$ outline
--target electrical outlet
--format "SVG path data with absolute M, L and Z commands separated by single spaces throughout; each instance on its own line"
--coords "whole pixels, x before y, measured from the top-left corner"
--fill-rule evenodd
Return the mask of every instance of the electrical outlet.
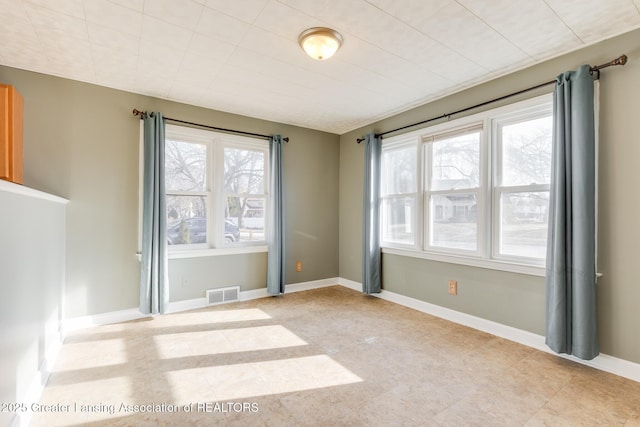
M 302 261 L 296 261 L 295 267 L 295 271 L 297 272 L 301 272 L 302 270 Z
M 448 293 L 452 295 L 457 295 L 458 293 L 458 282 L 455 280 L 449 280 L 448 285 Z

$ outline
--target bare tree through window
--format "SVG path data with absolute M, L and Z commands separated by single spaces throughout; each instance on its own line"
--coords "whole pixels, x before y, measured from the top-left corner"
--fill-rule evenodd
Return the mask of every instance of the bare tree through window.
M 552 115 L 530 118 L 499 126 L 500 150 L 500 184 L 497 189 L 500 196 L 500 230 L 499 253 L 505 255 L 520 256 L 543 259 L 546 252 L 546 246 L 552 147 Z
M 224 180 L 225 204 L 225 217 L 236 224 L 241 229 L 241 240 L 264 240 L 265 214 L 265 152 L 261 150 L 253 150 L 228 147 L 224 149 Z
M 477 217 L 480 181 L 480 175 L 481 129 L 475 128 L 458 133 L 435 136 L 431 146 L 430 219 L 430 244 L 439 247 L 474 251 L 477 249 L 478 231 Z
M 207 229 L 207 177 L 207 145 L 168 139 L 165 143 L 165 182 L 167 194 L 167 236 L 169 244 L 185 244 L 206 243 Z

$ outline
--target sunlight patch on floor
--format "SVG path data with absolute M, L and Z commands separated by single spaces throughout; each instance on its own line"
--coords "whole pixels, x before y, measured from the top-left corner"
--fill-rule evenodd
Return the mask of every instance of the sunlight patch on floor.
M 97 379 L 87 382 L 76 382 L 64 385 L 49 385 L 49 392 L 41 400 L 40 405 L 55 405 L 61 409 L 51 414 L 50 425 L 69 425 L 69 422 L 84 423 L 90 418 L 92 422 L 110 419 L 117 415 L 123 402 L 128 402 L 136 403 L 142 400 L 133 386 L 131 376 L 120 376 L 111 378 Z
M 226 323 L 246 321 L 265 320 L 271 319 L 271 316 L 260 309 L 254 308 L 248 309 L 227 310 L 213 311 L 204 311 L 189 313 L 182 313 L 178 316 L 174 315 L 156 317 L 149 326 L 153 327 L 180 326 L 187 326 Z
M 65 343 L 62 351 L 66 356 L 61 358 L 56 370 L 60 372 L 118 365 L 128 363 L 128 354 L 126 346 L 125 339 L 121 338 L 105 339 L 95 341 L 89 341 L 73 343 Z
M 186 332 L 153 336 L 155 347 L 159 358 L 164 359 L 253 351 L 266 350 L 307 345 L 307 343 L 289 330 L 280 325 L 267 325 L 269 326 L 249 327 L 210 331 Z
M 181 404 L 191 403 L 195 395 L 201 401 L 221 401 L 254 397 L 330 387 L 361 382 L 362 379 L 325 354 L 306 357 L 285 359 L 219 366 L 214 366 L 166 372 L 166 376 L 171 388 L 175 402 Z

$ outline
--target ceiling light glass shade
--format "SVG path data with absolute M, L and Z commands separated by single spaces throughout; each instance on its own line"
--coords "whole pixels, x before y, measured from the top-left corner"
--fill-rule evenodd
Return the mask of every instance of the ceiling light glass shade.
M 342 36 L 337 32 L 329 28 L 315 27 L 316 28 L 311 28 L 301 33 L 298 39 L 300 45 L 309 56 L 317 60 L 324 60 L 329 58 L 334 55 L 339 48 L 342 42 Z

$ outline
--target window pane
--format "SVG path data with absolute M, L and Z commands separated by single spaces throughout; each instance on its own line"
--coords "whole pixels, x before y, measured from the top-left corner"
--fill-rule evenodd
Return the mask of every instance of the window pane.
M 477 204 L 476 195 L 472 194 L 454 194 L 450 195 L 434 195 L 431 200 L 431 237 L 430 242 L 432 246 L 457 249 L 473 250 L 477 250 Z
M 167 139 L 165 145 L 165 162 L 166 190 L 171 191 L 206 191 L 206 146 L 203 144 L 190 143 L 172 140 Z
M 224 234 L 225 240 L 229 243 L 238 242 L 265 241 L 265 210 L 266 198 L 259 198 L 237 197 L 233 196 L 226 198 L 225 213 L 225 229 Z
M 206 243 L 207 226 L 206 221 L 206 210 L 207 196 L 183 196 L 167 195 L 167 239 L 169 245 Z
M 432 171 L 431 190 L 446 190 L 475 188 L 479 186 L 480 156 L 480 131 L 475 131 L 470 133 L 440 139 L 432 144 Z
M 544 259 L 546 255 L 547 229 L 549 194 L 548 190 L 541 192 L 506 192 L 501 195 L 501 213 L 500 254 Z
M 550 116 L 503 126 L 501 130 L 502 156 L 502 186 L 508 186 L 539 184 L 548 184 L 550 180 L 552 145 L 552 117 Z
M 264 186 L 265 153 L 262 151 L 232 148 L 224 148 L 224 190 L 226 193 L 241 194 L 261 194 L 265 193 Z
M 413 227 L 416 211 L 415 197 L 403 197 L 399 198 L 387 199 L 383 200 L 381 217 L 382 229 L 382 240 L 386 242 L 409 244 L 414 244 L 414 232 Z
M 386 150 L 382 152 L 382 162 L 381 181 L 382 185 L 381 191 L 383 195 L 392 194 L 416 193 L 416 158 L 417 146 L 411 146 L 398 149 Z

